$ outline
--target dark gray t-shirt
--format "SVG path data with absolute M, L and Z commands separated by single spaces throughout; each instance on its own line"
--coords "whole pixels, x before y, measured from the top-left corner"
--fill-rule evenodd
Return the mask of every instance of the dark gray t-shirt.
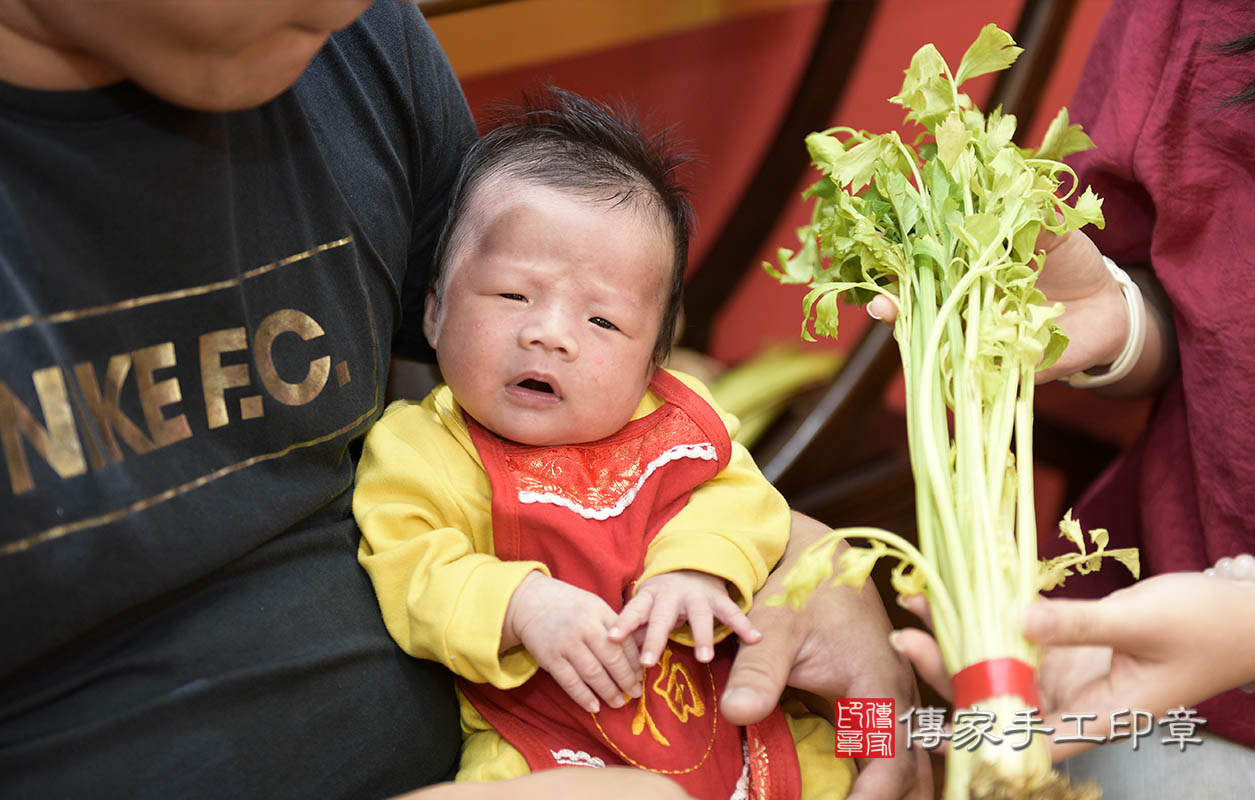
M 223 115 L 171 108 L 129 83 L 91 92 L 38 92 L 0 85 L 0 621 L 0 797 L 380 797 L 446 777 L 458 758 L 457 714 L 449 679 L 440 668 L 401 655 L 382 625 L 371 586 L 354 558 L 358 536 L 349 508 L 357 440 L 381 411 L 390 354 L 426 355 L 419 319 L 429 265 L 459 157 L 474 135 L 470 114 L 438 45 L 412 4 L 380 0 L 355 25 L 334 36 L 293 89 L 258 109 Z

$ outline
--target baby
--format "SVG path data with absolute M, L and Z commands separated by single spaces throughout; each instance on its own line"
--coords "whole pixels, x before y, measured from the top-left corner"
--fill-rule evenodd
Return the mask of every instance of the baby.
M 645 137 L 634 123 L 598 103 L 553 89 L 542 100 L 489 131 L 467 156 L 456 184 L 423 322 L 446 382 L 421 402 L 393 403 L 365 439 L 353 505 L 363 535 L 358 556 L 374 583 L 386 624 L 406 653 L 442 662 L 458 675 L 464 734 L 461 780 L 498 780 L 549 767 L 626 764 L 670 775 L 698 798 L 844 796 L 854 773 L 849 762 L 835 759 L 832 726 L 798 706 L 743 729 L 722 720 L 717 707 L 735 647 L 729 631 L 752 643 L 761 636 L 743 613 L 788 543 L 788 507 L 729 433 L 736 421 L 717 412 L 706 389 L 692 378 L 658 368 L 668 354 L 680 307 L 692 211 L 674 176 L 679 162 L 661 137 Z

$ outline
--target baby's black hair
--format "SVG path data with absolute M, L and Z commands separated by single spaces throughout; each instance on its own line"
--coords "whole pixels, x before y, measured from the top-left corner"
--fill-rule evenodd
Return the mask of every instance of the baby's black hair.
M 436 262 L 430 286 L 439 303 L 440 281 L 477 189 L 491 178 L 503 175 L 557 189 L 589 193 L 598 200 L 637 204 L 656 213 L 671 232 L 674 248 L 673 269 L 660 332 L 653 353 L 653 364 L 660 364 L 668 357 L 680 312 L 694 214 L 686 192 L 676 173 L 691 160 L 675 148 L 669 129 L 648 135 L 634 113 L 554 87 L 544 87 L 537 93 L 524 96 L 521 105 L 497 108 L 484 135 L 467 151 L 452 190 L 449 213 L 436 250 Z

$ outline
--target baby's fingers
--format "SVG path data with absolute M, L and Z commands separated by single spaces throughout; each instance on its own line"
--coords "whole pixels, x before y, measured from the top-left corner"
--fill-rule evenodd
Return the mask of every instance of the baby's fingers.
M 621 644 L 624 656 L 627 660 L 638 681 L 643 677 L 643 667 L 640 661 L 640 657 L 638 641 L 638 636 L 634 635 L 630 635 Z M 640 638 L 643 640 L 643 633 Z
M 612 708 L 619 708 L 625 704 L 624 692 L 619 686 L 607 670 L 597 653 L 590 649 L 586 648 L 570 655 L 570 662 L 577 672 L 580 680 Z M 595 713 L 598 708 L 594 707 L 584 706 Z
M 643 675 L 635 643 L 630 637 L 624 643 L 618 644 L 608 641 L 595 648 L 595 652 L 605 670 L 619 689 L 620 695 L 626 695 L 633 698 L 640 696 Z
M 622 642 L 648 620 L 653 602 L 653 596 L 647 592 L 641 592 L 631 599 L 624 607 L 618 616 L 611 624 L 608 630 L 608 636 L 611 642 Z
M 695 655 L 699 662 L 707 663 L 713 659 L 713 631 L 714 615 L 709 604 L 701 602 L 691 604 L 686 610 L 687 619 L 693 639 Z
M 668 595 L 663 595 L 655 600 L 649 620 L 644 641 L 641 650 L 640 663 L 645 667 L 653 666 L 658 660 L 666 646 L 666 642 L 678 619 L 678 609 L 676 599 Z
M 724 596 L 715 599 L 712 604 L 714 616 L 727 626 L 745 643 L 754 644 L 762 638 L 762 634 L 753 624 L 734 601 L 730 597 Z
M 572 664 L 565 659 L 552 665 L 549 671 L 552 678 L 569 696 L 580 707 L 591 713 L 596 713 L 601 709 L 597 698 L 589 688 Z

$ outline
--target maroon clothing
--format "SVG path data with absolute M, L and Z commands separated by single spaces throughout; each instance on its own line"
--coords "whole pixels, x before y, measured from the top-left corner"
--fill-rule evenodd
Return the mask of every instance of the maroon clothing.
M 1084 528 L 1107 527 L 1113 546 L 1140 546 L 1143 576 L 1208 567 L 1221 557 L 1255 551 L 1255 347 L 1255 137 L 1255 106 L 1224 103 L 1255 77 L 1255 54 L 1225 55 L 1215 45 L 1255 31 L 1255 7 L 1247 0 L 1116 0 L 1095 39 L 1071 113 L 1098 146 L 1071 159 L 1082 185 L 1090 184 L 1104 199 L 1105 231 L 1087 231 L 1103 252 L 1122 265 L 1149 263 L 1172 301 L 1181 367 L 1157 400 L 1149 424 L 1135 445 L 1103 474 L 1079 504 L 1075 513 Z M 1209 731 L 1255 746 L 1255 695 L 1234 691 L 1199 706 Z M 1129 581 L 1126 572 L 1114 566 L 1068 585 L 1075 595 L 1099 596 Z

